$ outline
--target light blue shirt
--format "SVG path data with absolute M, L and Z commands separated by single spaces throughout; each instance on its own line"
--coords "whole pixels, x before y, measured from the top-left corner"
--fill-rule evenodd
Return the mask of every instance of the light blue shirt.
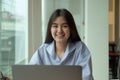
M 31 59 L 29 63 L 31 65 L 78 65 L 82 66 L 82 76 L 83 80 L 92 80 L 92 72 L 91 59 L 90 52 L 84 43 L 80 41 L 75 43 L 68 43 L 67 46 L 66 50 L 62 58 L 60 60 L 59 58 L 56 54 L 55 52 L 54 45 L 54 40 L 53 42 L 49 44 L 45 44 L 41 45 L 38 49 L 34 54 Z

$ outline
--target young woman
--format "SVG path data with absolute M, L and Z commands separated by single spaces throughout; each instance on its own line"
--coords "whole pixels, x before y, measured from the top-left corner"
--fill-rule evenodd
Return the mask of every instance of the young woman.
M 47 30 L 46 39 L 44 44 L 40 46 L 36 52 L 35 52 L 30 61 L 29 64 L 36 65 L 78 65 L 82 66 L 82 76 L 83 80 L 92 80 L 92 74 L 91 57 L 90 52 L 86 46 L 81 40 L 79 36 L 76 28 L 76 24 L 75 23 L 72 15 L 68 10 L 64 9 L 58 9 L 54 11 L 49 20 Z

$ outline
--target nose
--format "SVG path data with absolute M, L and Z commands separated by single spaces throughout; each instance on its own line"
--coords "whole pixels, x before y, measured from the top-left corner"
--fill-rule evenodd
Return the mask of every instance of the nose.
M 62 32 L 63 31 L 61 26 L 59 26 L 57 30 L 58 32 Z

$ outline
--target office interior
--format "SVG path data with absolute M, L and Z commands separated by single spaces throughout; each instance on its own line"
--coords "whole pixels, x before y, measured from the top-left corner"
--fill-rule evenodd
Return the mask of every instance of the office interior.
M 90 50 L 92 58 L 93 74 L 94 80 L 112 80 L 113 77 L 112 68 L 115 67 L 115 71 L 116 71 L 115 75 L 116 80 L 120 80 L 120 73 L 119 75 L 120 69 L 120 64 L 119 57 L 118 57 L 120 53 L 117 49 L 119 43 L 120 35 L 120 5 L 120 0 L 0 0 L 0 70 L 4 75 L 10 77 L 12 80 L 12 65 L 18 65 L 18 64 L 22 65 L 27 64 L 37 48 L 43 43 L 44 43 L 45 36 L 47 23 L 50 16 L 53 11 L 58 8 L 65 8 L 69 10 L 72 13 L 76 23 L 79 34 L 83 42 L 87 45 Z M 111 51 L 116 54 L 114 55 L 116 56 L 112 62 L 110 62 L 113 55 L 110 55 Z M 114 66 L 110 67 L 112 66 L 110 65 L 114 65 Z M 112 47 L 111 45 L 112 42 Z

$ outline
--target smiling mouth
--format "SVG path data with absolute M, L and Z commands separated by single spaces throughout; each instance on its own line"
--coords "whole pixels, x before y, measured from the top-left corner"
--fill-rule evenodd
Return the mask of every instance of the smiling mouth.
M 62 37 L 63 39 L 64 35 L 56 35 L 56 37 L 61 39 Z
M 59 37 L 65 36 L 63 35 L 56 35 Z
M 55 36 L 61 37 L 65 36 L 63 35 L 57 35 Z

